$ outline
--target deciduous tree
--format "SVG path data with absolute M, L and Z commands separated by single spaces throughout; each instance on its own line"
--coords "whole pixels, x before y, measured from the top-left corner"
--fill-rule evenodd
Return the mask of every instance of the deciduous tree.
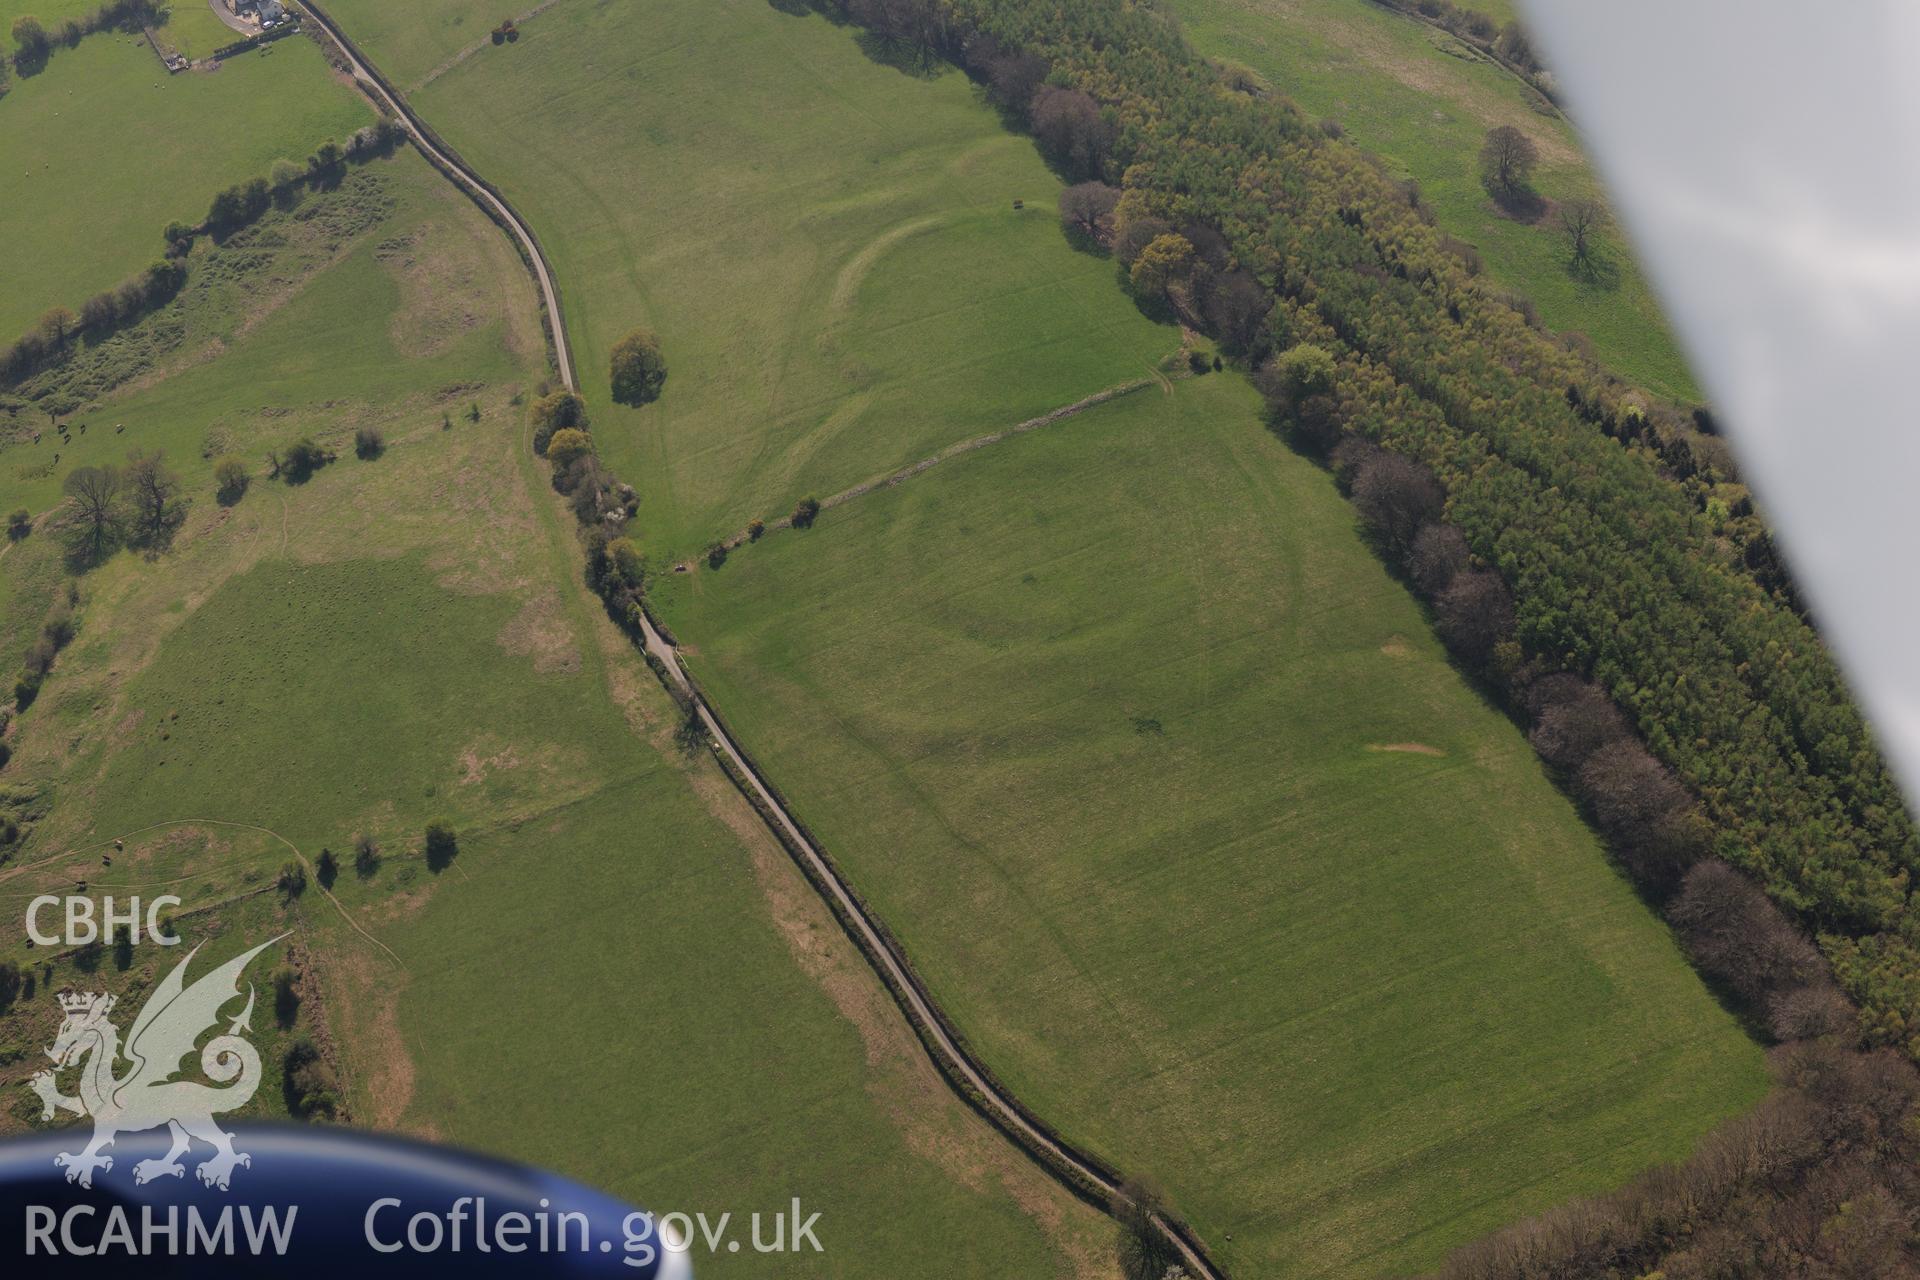
M 634 406 L 645 404 L 658 397 L 667 377 L 667 370 L 658 337 L 649 329 L 639 328 L 629 332 L 616 343 L 611 354 L 611 385 L 613 399 L 618 403 Z
M 533 444 L 536 453 L 544 455 L 554 432 L 567 428 L 587 429 L 588 421 L 584 400 L 572 393 L 561 389 L 533 401 L 530 412 L 533 429 Z
M 129 457 L 124 476 L 133 539 L 136 543 L 151 547 L 164 545 L 184 516 L 185 504 L 180 497 L 180 485 L 177 475 L 165 464 L 161 453 L 136 450 Z
M 221 458 L 215 463 L 214 472 L 219 500 L 229 505 L 243 496 L 250 482 L 251 474 L 245 461 L 234 455 L 228 455 Z
M 1382 451 L 1369 459 L 1354 475 L 1351 496 L 1364 521 L 1376 533 L 1387 552 L 1397 560 L 1403 561 L 1421 527 L 1439 515 L 1445 496 L 1429 469 L 1400 455 Z
M 79 328 L 80 318 L 68 307 L 56 306 L 43 313 L 37 324 L 37 331 L 49 345 L 57 348 L 64 347 Z
M 14 47 L 13 61 L 15 66 L 24 73 L 28 73 L 44 64 L 50 54 L 52 43 L 39 19 L 31 15 L 25 15 L 15 19 L 11 26 L 11 34 Z
M 577 459 L 590 453 L 593 448 L 591 437 L 587 433 L 576 428 L 566 428 L 555 432 L 547 445 L 547 458 L 557 469 L 569 466 Z
M 1456 527 L 1442 522 L 1430 521 L 1421 527 L 1414 537 L 1408 555 L 1406 565 L 1410 576 L 1421 595 L 1429 599 L 1437 598 L 1468 565 L 1470 556 L 1464 537 Z
M 1597 239 L 1603 232 L 1608 220 L 1608 215 L 1604 205 L 1597 198 L 1579 197 L 1561 203 L 1558 208 L 1558 220 L 1567 241 L 1571 261 L 1578 266 L 1590 266 L 1595 252 Z
M 1539 682 L 1535 690 L 1529 690 L 1529 700 L 1535 704 L 1535 722 L 1528 737 L 1542 759 L 1562 770 L 1578 770 L 1600 748 L 1629 737 L 1631 731 L 1620 711 L 1601 689 L 1573 675 L 1555 675 Z
M 1821 981 L 1825 970 L 1818 953 L 1753 882 L 1719 860 L 1707 860 L 1687 872 L 1668 914 L 1700 966 L 1751 1002 L 1762 1003 L 1770 996 Z
M 355 851 L 354 862 L 356 874 L 363 879 L 369 878 L 377 871 L 379 864 L 379 845 L 369 834 L 363 832 L 356 835 L 353 842 Z
M 1136 293 L 1146 297 L 1163 300 L 1167 299 L 1173 286 L 1184 280 L 1193 269 L 1195 258 L 1193 245 L 1183 236 L 1170 232 L 1158 236 L 1147 245 L 1134 260 L 1130 272 L 1130 279 Z
M 1502 28 L 1494 44 L 1495 53 L 1502 59 L 1526 73 L 1531 74 L 1541 69 L 1528 32 L 1518 21 L 1509 21 Z
M 923 68 L 932 64 L 945 47 L 946 15 L 940 0 L 850 0 L 849 11 L 855 21 L 866 27 L 889 46 L 909 54 L 915 64 Z
M 279 474 L 290 483 L 297 484 L 304 483 L 316 471 L 334 460 L 334 454 L 318 445 L 311 437 L 301 437 L 288 447 L 280 457 Z
M 1101 176 L 1112 145 L 1112 132 L 1095 99 L 1083 91 L 1043 84 L 1035 93 L 1029 112 L 1032 129 L 1044 155 L 1064 174 L 1077 180 Z
M 1234 355 L 1246 355 L 1261 343 L 1265 321 L 1274 304 L 1273 294 L 1252 275 L 1243 271 L 1235 271 L 1215 279 L 1206 296 L 1203 311 L 1206 322 L 1225 350 Z
M 1155 1223 L 1155 1218 L 1163 1212 L 1161 1198 L 1156 1191 L 1140 1182 L 1129 1180 L 1114 1195 L 1111 1208 L 1118 1227 L 1117 1251 L 1122 1275 L 1128 1280 L 1163 1280 L 1169 1267 L 1177 1265 L 1178 1255 Z
M 1500 125 L 1488 131 L 1480 155 L 1482 179 L 1496 196 L 1510 198 L 1523 194 L 1530 188 L 1531 176 L 1538 159 L 1538 148 L 1525 133 L 1512 125 Z
M 110 465 L 80 467 L 70 472 L 63 483 L 63 492 L 72 500 L 76 513 L 76 536 L 82 549 L 96 561 L 117 539 L 121 525 L 119 498 L 122 491 L 122 478 L 118 468 Z
M 1514 609 L 1510 594 L 1498 574 L 1485 570 L 1469 570 L 1458 575 L 1436 603 L 1436 621 L 1441 636 L 1455 653 L 1475 666 L 1485 665 L 1498 644 L 1512 635 L 1514 624 Z
M 643 557 L 636 543 L 628 537 L 617 537 L 606 543 L 605 552 L 610 568 L 624 586 L 637 590 L 644 585 L 645 573 Z
M 1061 218 L 1068 230 L 1096 242 L 1103 242 L 1111 230 L 1111 219 L 1120 194 L 1118 189 L 1099 181 L 1087 181 L 1063 189 L 1059 202 Z

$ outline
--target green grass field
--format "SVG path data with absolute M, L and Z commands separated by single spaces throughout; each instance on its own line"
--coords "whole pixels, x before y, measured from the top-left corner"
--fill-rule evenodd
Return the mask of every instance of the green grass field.
M 946 1089 L 836 926 L 711 763 L 676 751 L 666 696 L 579 585 L 579 553 L 568 517 L 547 492 L 514 396 L 531 389 L 540 355 L 530 286 L 506 239 L 413 154 L 403 152 L 203 258 L 190 292 L 141 328 L 182 327 L 175 353 L 95 407 L 126 433 L 89 432 L 61 462 L 110 460 L 135 442 L 176 458 L 194 504 L 169 553 L 151 560 L 123 552 L 83 577 L 80 633 L 12 735 L 7 785 L 52 798 L 28 845 L 0 863 L 0 898 L 43 858 L 165 820 L 222 837 L 221 821 L 265 826 L 312 859 L 329 847 L 347 864 L 329 900 L 311 885 L 288 915 L 309 947 L 325 1007 L 303 1013 L 335 1041 L 355 1119 L 543 1162 L 661 1210 L 773 1211 L 797 1195 L 821 1220 L 828 1253 L 778 1259 L 781 1275 L 1082 1274 L 1108 1238 L 1102 1219 L 1041 1178 Z M 129 887 L 182 880 L 194 901 L 222 901 L 273 874 L 287 850 L 270 840 L 232 849 L 127 857 L 114 870 Z M 256 481 L 232 508 L 212 501 L 203 445 L 253 458 L 305 430 L 342 453 L 303 485 Z M 59 549 L 45 526 L 0 560 L 0 573 L 36 583 Z M 438 814 L 460 829 L 460 855 L 437 875 L 420 858 L 420 829 Z M 0 1046 L 30 1049 L 45 1030 L 39 1001 L 0 1016 Z M 223 908 L 229 926 L 265 932 L 282 911 L 272 894 Z M 381 864 L 369 878 L 353 872 L 349 840 L 361 830 L 380 841 Z M 702 1275 L 765 1274 L 765 1258 L 700 1258 Z M 387 432 L 384 456 L 356 460 L 348 439 L 359 424 Z M 163 957 L 137 951 L 131 969 L 103 980 L 136 992 Z M 0 504 L 45 491 L 0 470 Z M 12 1097 L 0 1125 L 31 1122 Z
M 1516 222 L 1499 211 L 1478 180 L 1478 155 L 1489 127 L 1513 124 L 1534 140 L 1542 155 L 1535 186 L 1551 202 L 1599 192 L 1573 129 L 1560 117 L 1537 109 L 1535 96 L 1509 73 L 1449 35 L 1363 0 L 1174 0 L 1172 7 L 1197 50 L 1250 65 L 1313 118 L 1337 119 L 1355 144 L 1382 157 L 1398 175 L 1415 179 L 1444 229 L 1477 247 L 1491 279 L 1532 299 L 1550 328 L 1586 334 L 1601 362 L 1656 394 L 1692 401 L 1701 395 L 1661 314 L 1660 306 L 1616 233 L 1604 251 L 1609 269 L 1592 281 L 1570 273 L 1563 237 L 1550 213 L 1534 226 Z M 1491 4 L 1474 6 L 1504 21 Z
M 215 72 L 167 75 L 142 37 L 103 32 L 58 52 L 39 75 L 18 79 L 0 102 L 0 177 L 7 195 L 0 203 L 0 230 L 9 246 L 7 287 L 0 291 L 0 342 L 10 342 L 51 306 L 77 308 L 88 296 L 137 272 L 161 255 L 169 221 L 199 222 L 217 190 L 267 172 L 277 157 L 303 161 L 323 140 L 344 138 L 373 118 L 361 99 L 332 78 L 315 44 L 303 38 L 287 39 L 227 61 Z
M 403 7 L 373 3 L 349 3 L 343 10 L 327 9 L 343 22 L 355 44 L 368 51 L 377 50 L 380 69 L 394 83 L 409 93 L 465 54 L 471 56 L 492 50 L 490 31 L 509 12 L 475 0 L 418 0 Z M 512 48 L 516 52 L 540 24 L 530 24 Z M 519 13 L 534 8 L 534 4 L 514 6 Z
M 1685 1153 L 1700 1134 L 1765 1091 L 1760 1052 L 1710 997 L 1540 768 L 1520 732 L 1460 682 L 1412 600 L 1367 551 L 1330 479 L 1260 428 L 1255 394 L 1238 378 L 1213 376 L 1135 395 L 830 510 L 812 532 L 775 532 L 713 571 L 663 584 L 663 603 L 717 705 L 886 920 L 990 1063 L 1040 1113 L 1128 1168 L 1151 1170 L 1238 1274 L 1352 1277 L 1408 1273 L 1491 1228 Z
M 867 60 L 847 31 L 752 0 L 667 0 L 636 12 L 565 2 L 529 20 L 517 45 L 485 48 L 414 96 L 416 108 L 532 221 L 555 265 L 601 452 L 643 494 L 639 525 L 651 552 L 677 559 L 759 517 L 783 515 L 806 493 L 825 495 L 957 439 L 1008 425 L 1148 371 L 1180 338 L 1115 301 L 1112 263 L 1070 250 L 1056 224 L 1057 183 L 1026 140 L 1006 134 L 957 71 L 924 81 Z M 662 334 L 670 372 L 663 398 L 641 411 L 612 406 L 606 389 L 608 349 L 628 328 L 645 322 Z M 351 35 L 367 17 L 369 54 L 380 60 L 396 12 L 353 0 L 334 11 Z M 410 51 L 394 74 L 405 80 L 446 49 Z
M 190 60 L 199 61 L 244 37 L 225 24 L 212 10 L 206 0 L 174 0 L 166 22 L 156 29 L 162 41 Z

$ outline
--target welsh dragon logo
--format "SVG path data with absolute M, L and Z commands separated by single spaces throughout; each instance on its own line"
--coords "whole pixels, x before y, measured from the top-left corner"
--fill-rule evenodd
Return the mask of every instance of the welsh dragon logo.
M 244 1009 L 200 1051 L 200 1070 L 223 1088 L 174 1077 L 202 1034 L 219 1022 L 221 1008 L 240 996 L 239 980 L 249 961 L 281 938 L 273 938 L 186 985 L 184 973 L 199 948 L 195 947 L 158 985 L 134 1019 L 123 1050 L 118 1031 L 108 1019 L 117 999 L 102 993 L 62 994 L 60 1000 L 65 1017 L 48 1055 L 56 1065 L 26 1082 L 42 1100 L 44 1121 L 61 1109 L 94 1119 L 94 1135 L 80 1154 L 60 1152 L 54 1163 L 66 1169 L 66 1180 L 91 1188 L 94 1170 L 111 1171 L 113 1159 L 100 1153 L 120 1134 L 168 1126 L 173 1144 L 164 1158 L 134 1164 L 135 1183 L 185 1174 L 180 1159 L 196 1140 L 214 1147 L 214 1154 L 196 1169 L 205 1184 L 227 1190 L 235 1165 L 250 1165 L 250 1156 L 233 1150 L 232 1137 L 213 1122 L 214 1113 L 234 1110 L 251 1099 L 261 1080 L 260 1054 L 240 1033 L 247 1028 L 255 1002 L 250 983 Z M 77 1098 L 60 1093 L 55 1072 L 80 1067 Z M 122 1056 L 131 1064 L 120 1075 L 115 1070 Z

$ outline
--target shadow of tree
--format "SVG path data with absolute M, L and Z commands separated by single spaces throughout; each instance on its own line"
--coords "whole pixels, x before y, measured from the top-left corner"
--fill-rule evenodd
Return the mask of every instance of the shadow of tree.
M 1110 248 L 1095 235 L 1079 224 L 1063 220 L 1061 226 L 1063 236 L 1070 248 L 1077 252 L 1098 258 L 1110 258 L 1112 254 Z
M 1569 276 L 1579 282 L 1597 290 L 1612 292 L 1618 288 L 1623 278 L 1622 268 L 1618 260 L 1611 254 L 1599 249 L 1590 249 L 1584 256 L 1570 256 L 1567 266 Z
M 855 35 L 855 43 L 870 60 L 879 65 L 888 67 L 912 78 L 927 80 L 936 78 L 947 70 L 946 64 L 928 49 L 909 41 L 892 39 L 864 28 Z
M 1550 202 L 1528 186 L 1505 191 L 1490 183 L 1484 185 L 1497 210 L 1504 216 L 1514 221 L 1529 225 L 1538 224 L 1551 209 Z

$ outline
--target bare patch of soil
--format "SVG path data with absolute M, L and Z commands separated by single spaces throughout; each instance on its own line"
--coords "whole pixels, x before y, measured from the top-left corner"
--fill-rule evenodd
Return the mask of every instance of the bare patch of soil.
M 499 632 L 495 640 L 506 652 L 531 657 L 535 671 L 543 674 L 556 672 L 575 673 L 581 669 L 582 658 L 562 611 L 558 591 L 550 587 L 528 599 L 521 609 Z

